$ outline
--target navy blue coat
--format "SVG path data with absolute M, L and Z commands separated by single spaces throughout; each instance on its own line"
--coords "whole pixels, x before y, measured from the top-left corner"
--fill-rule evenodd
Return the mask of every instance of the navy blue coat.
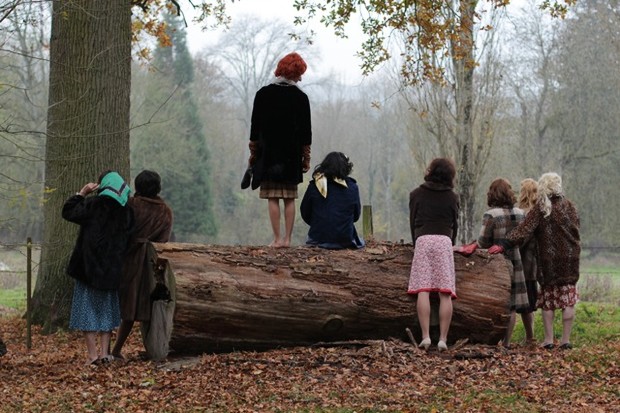
M 258 165 L 254 169 L 255 180 L 290 184 L 297 184 L 303 181 L 302 162 L 302 147 L 312 143 L 310 104 L 307 95 L 296 86 L 285 83 L 278 83 L 262 87 L 256 94 L 254 101 L 251 122 L 250 140 L 260 142 L 259 152 L 257 158 Z
M 122 206 L 112 198 L 105 196 L 92 196 L 86 198 L 75 194 L 65 202 L 62 212 L 62 217 L 69 221 L 80 225 L 79 233 L 67 270 L 68 275 L 96 289 L 103 290 L 118 290 L 121 278 L 124 259 L 127 249 L 133 223 L 133 213 L 129 206 Z
M 308 244 L 316 245 L 326 248 L 359 248 L 364 246 L 364 242 L 358 236 L 354 223 L 359 219 L 361 212 L 361 205 L 358 186 L 354 178 L 346 177 L 347 188 L 328 179 L 327 198 L 322 196 L 316 186 L 314 180 L 310 181 L 301 203 L 300 210 L 302 218 L 310 227 L 308 234 Z

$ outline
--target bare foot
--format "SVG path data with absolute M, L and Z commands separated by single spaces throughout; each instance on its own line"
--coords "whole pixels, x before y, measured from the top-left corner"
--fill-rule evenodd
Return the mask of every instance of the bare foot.
M 290 247 L 290 239 L 284 239 L 279 245 L 280 248 L 286 248 Z
M 280 242 L 279 240 L 275 240 L 273 241 L 267 246 L 275 248 L 280 248 L 281 246 Z

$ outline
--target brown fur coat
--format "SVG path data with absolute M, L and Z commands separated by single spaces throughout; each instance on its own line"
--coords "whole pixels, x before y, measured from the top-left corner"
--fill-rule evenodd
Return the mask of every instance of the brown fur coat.
M 155 287 L 155 281 L 153 275 L 153 265 L 149 260 L 147 252 L 148 242 L 166 242 L 170 239 L 173 221 L 173 213 L 170 207 L 160 198 L 149 198 L 138 196 L 129 199 L 128 203 L 134 211 L 134 229 L 125 262 L 119 293 L 122 320 L 145 321 L 150 321 L 151 308 L 150 295 Z

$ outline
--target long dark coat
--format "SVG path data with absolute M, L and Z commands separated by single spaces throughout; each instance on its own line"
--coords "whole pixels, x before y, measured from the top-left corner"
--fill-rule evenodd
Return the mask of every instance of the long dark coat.
M 250 140 L 259 142 L 259 152 L 257 160 L 261 167 L 254 169 L 254 174 L 261 173 L 260 177 L 254 177 L 262 181 L 267 181 L 290 184 L 297 184 L 302 182 L 302 147 L 312 143 L 310 104 L 307 95 L 296 86 L 284 82 L 265 86 L 257 92 L 254 100 L 251 124 Z
M 80 225 L 80 231 L 67 268 L 67 274 L 93 288 L 103 290 L 118 290 L 122 273 L 122 269 L 132 227 L 132 210 L 127 206 L 122 206 L 115 200 L 106 196 L 99 196 L 83 197 L 79 195 L 74 195 L 65 202 L 62 211 L 62 217 L 71 222 Z
M 119 293 L 121 316 L 122 320 L 143 321 L 150 321 L 151 305 L 150 296 L 155 286 L 153 264 L 150 260 L 148 252 L 149 242 L 165 242 L 169 241 L 172 229 L 173 219 L 173 212 L 161 198 L 149 198 L 138 196 L 129 199 L 128 205 L 132 208 L 135 222 L 128 252 L 126 258 Z

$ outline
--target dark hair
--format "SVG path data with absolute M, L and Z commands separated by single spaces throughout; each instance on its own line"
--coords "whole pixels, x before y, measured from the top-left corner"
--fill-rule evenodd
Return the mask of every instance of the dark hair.
M 156 172 L 148 170 L 144 170 L 136 176 L 134 181 L 135 185 L 136 196 L 141 196 L 149 198 L 154 198 L 158 195 L 161 190 L 161 180 L 160 175 Z
M 104 177 L 108 174 L 115 171 L 111 170 L 106 170 L 101 173 L 100 174 L 98 177 L 97 183 L 100 184 Z
M 424 178 L 425 181 L 439 183 L 452 188 L 454 187 L 454 179 L 456 175 L 456 168 L 454 162 L 448 158 L 435 158 L 430 163 L 426 171 Z
M 320 164 L 315 167 L 314 173 L 320 172 L 324 174 L 326 177 L 331 179 L 336 178 L 344 179 L 352 172 L 353 164 L 346 155 L 341 152 L 330 152 Z
M 489 207 L 506 208 L 511 209 L 517 201 L 513 190 L 508 180 L 501 178 L 496 178 L 490 185 L 487 195 L 487 203 Z

